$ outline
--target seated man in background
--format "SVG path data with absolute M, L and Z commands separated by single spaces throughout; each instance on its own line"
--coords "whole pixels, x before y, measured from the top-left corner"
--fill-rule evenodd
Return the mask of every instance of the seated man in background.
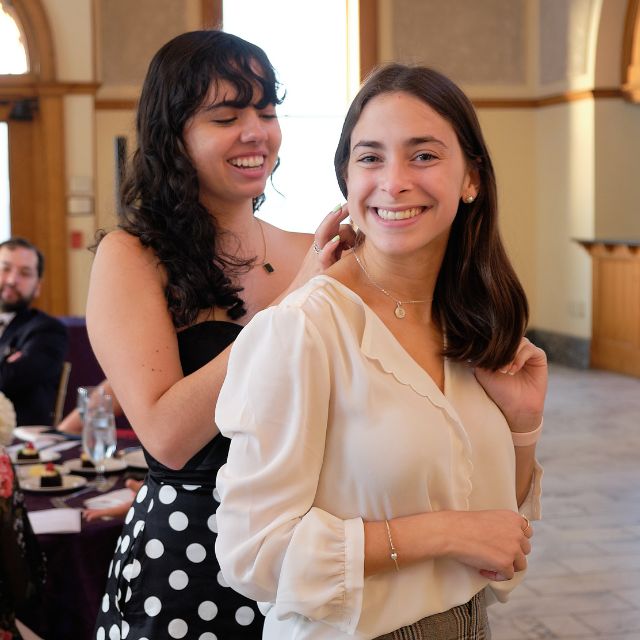
M 30 306 L 39 293 L 44 267 L 44 256 L 33 244 L 22 238 L 15 237 L 0 243 L 0 389 L 14 404 L 18 425 L 51 425 L 59 381 L 68 340 L 66 328 L 60 321 Z

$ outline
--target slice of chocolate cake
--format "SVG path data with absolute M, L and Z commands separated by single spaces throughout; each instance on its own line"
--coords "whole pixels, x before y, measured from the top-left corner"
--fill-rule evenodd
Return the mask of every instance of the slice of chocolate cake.
M 40 477 L 40 487 L 60 487 L 63 483 L 61 474 L 58 471 L 53 463 L 50 462 L 46 464 L 45 469 Z
M 80 457 L 81 463 L 81 467 L 85 469 L 95 469 L 95 465 L 91 459 L 87 454 L 83 452 Z
M 17 460 L 21 460 L 38 461 L 40 457 L 39 453 L 31 442 L 27 442 L 22 449 L 19 450 L 16 457 Z

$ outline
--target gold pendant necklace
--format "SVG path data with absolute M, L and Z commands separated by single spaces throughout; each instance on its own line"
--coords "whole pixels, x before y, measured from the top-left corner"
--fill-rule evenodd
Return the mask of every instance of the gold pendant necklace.
M 257 217 L 256 220 L 260 229 L 261 234 L 262 238 L 263 250 L 263 260 L 261 265 L 266 272 L 270 274 L 274 272 L 275 270 L 271 263 L 267 261 L 266 256 L 267 251 L 266 248 L 266 241 L 262 224 L 260 220 Z
M 393 301 L 396 305 L 394 312 L 395 316 L 399 319 L 403 319 L 407 313 L 403 307 L 406 304 L 421 304 L 431 302 L 433 298 L 429 298 L 424 300 L 412 300 L 402 301 L 397 299 L 381 286 L 372 278 L 359 258 L 355 250 L 353 253 L 357 263 L 370 283 Z

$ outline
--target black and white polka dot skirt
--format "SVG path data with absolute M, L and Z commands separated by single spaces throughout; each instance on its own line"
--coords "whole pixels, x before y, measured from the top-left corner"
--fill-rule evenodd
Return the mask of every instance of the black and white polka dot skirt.
M 262 637 L 263 618 L 254 602 L 234 592 L 223 580 L 215 554 L 217 493 L 213 486 L 161 483 L 148 476 L 126 517 L 109 571 L 106 592 L 103 598 L 95 629 L 95 639 L 100 640 L 169 640 L 185 638 L 196 640 L 256 640 Z

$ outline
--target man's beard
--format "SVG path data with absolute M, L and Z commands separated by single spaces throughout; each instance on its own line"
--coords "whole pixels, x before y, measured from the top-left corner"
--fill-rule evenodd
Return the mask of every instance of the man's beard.
M 10 302 L 4 301 L 0 296 L 0 312 L 18 313 L 28 308 L 32 301 L 34 296 L 32 295 L 26 297 L 22 297 L 19 293 L 17 298 L 14 302 Z

